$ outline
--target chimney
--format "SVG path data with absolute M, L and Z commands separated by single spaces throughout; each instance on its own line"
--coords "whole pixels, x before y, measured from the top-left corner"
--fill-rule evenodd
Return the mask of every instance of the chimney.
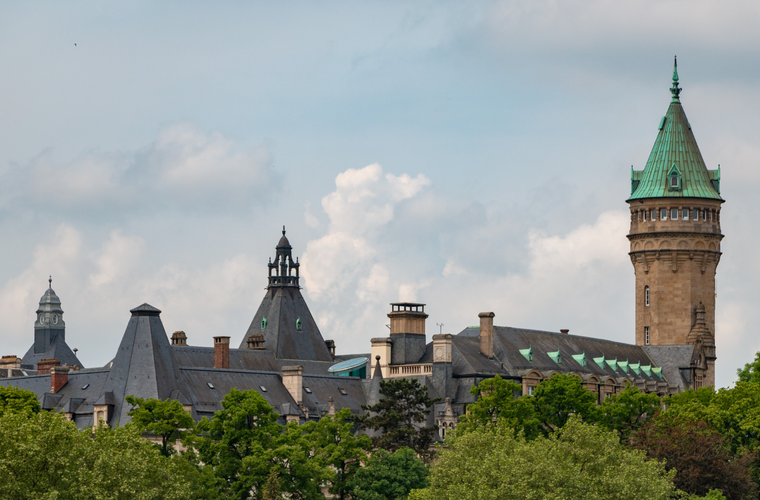
M 560 329 L 560 333 L 565 335 L 569 334 L 569 329 Z
M 171 341 L 171 345 L 183 346 L 187 346 L 187 337 L 184 331 L 176 331 L 172 334 Z
M 265 342 L 263 334 L 252 334 L 248 336 L 246 343 L 247 349 L 254 350 L 265 350 Z
M 303 382 L 303 367 L 299 365 L 294 365 L 292 366 L 285 366 L 281 369 L 283 370 L 282 375 L 283 384 L 299 406 L 302 404 Z
M 327 411 L 327 415 L 331 416 L 335 416 L 336 411 L 335 410 L 334 398 L 331 396 L 329 397 L 328 398 Z
M 14 369 L 18 370 L 21 366 L 21 359 L 14 355 L 7 355 L 2 357 L 0 360 L 0 372 L 6 370 L 7 370 L 7 376 L 12 378 Z
M 425 313 L 425 304 L 404 302 L 391 304 L 392 310 L 388 315 L 390 319 L 390 336 L 393 340 L 390 363 L 396 365 L 418 363 L 424 354 L 426 347 L 425 322 L 429 315 Z
M 60 366 L 60 361 L 54 358 L 41 359 L 38 363 L 37 370 L 38 374 L 46 374 L 50 373 L 50 369 L 54 366 Z
M 493 338 L 493 319 L 495 315 L 493 312 L 479 312 L 480 324 L 480 331 L 479 335 L 480 343 L 480 351 L 489 358 L 493 358 L 494 351 Z
M 214 338 L 214 369 L 229 369 L 229 346 L 230 336 L 218 336 Z
M 66 366 L 54 366 L 50 368 L 51 380 L 51 393 L 56 393 L 67 383 L 68 379 L 69 368 Z
M 325 343 L 328 349 L 333 360 L 335 359 L 335 350 L 336 350 L 335 346 L 335 342 L 332 340 L 326 340 Z

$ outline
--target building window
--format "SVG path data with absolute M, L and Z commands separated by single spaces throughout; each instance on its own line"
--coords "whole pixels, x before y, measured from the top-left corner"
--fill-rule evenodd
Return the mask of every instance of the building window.
M 646 326 L 645 328 L 644 326 L 645 338 L 645 345 L 649 345 L 650 343 L 650 330 L 648 326 Z
M 667 220 L 667 210 L 666 208 L 662 208 L 661 210 L 660 208 L 660 220 Z
M 702 217 L 703 221 L 707 221 L 707 212 L 706 210 L 702 210 Z
M 671 220 L 678 220 L 678 212 L 679 212 L 678 208 L 671 208 L 671 212 L 670 216 Z
M 527 388 L 527 394 L 531 396 L 534 394 L 535 386 L 529 385 Z
M 656 219 L 656 209 L 652 209 L 651 212 L 651 217 L 650 217 L 652 221 L 655 221 Z
M 650 291 L 649 286 L 645 286 L 645 305 L 648 306 L 650 305 Z
M 643 213 L 643 221 L 646 222 L 647 220 L 647 210 L 644 210 Z
M 697 209 L 693 209 L 692 214 L 692 216 L 693 220 L 698 221 L 699 219 L 699 210 Z
M 682 211 L 682 219 L 685 220 L 689 220 L 689 209 L 687 208 L 683 208 Z
M 678 188 L 679 186 L 679 179 L 677 175 L 671 175 L 670 180 L 670 187 L 673 188 Z

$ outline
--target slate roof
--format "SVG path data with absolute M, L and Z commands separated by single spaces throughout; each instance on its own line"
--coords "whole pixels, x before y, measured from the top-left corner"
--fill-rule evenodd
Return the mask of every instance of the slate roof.
M 32 370 L 36 370 L 39 362 L 44 359 L 54 358 L 66 365 L 84 367 L 67 343 L 62 335 L 57 335 L 46 351 L 39 353 L 34 353 L 34 343 L 29 349 L 22 358 L 22 368 Z
M 301 293 L 297 287 L 269 287 L 247 331 L 240 344 L 240 349 L 245 349 L 248 336 L 252 334 L 262 334 L 265 341 L 264 348 L 273 352 L 278 359 L 297 359 L 303 361 L 312 360 L 332 362 L 332 357 Z M 297 322 L 300 318 L 301 331 L 297 329 Z M 262 322 L 266 317 L 266 325 L 262 329 Z
M 680 102 L 677 71 L 674 69 L 674 86 L 671 90 L 673 97 L 666 114 L 661 121 L 658 134 L 643 172 L 632 170 L 632 194 L 628 200 L 665 197 L 721 199 L 719 192 L 720 170 L 708 170 L 699 149 L 690 124 Z M 668 174 L 675 165 L 681 176 L 681 189 L 671 189 L 668 182 Z
M 280 367 L 272 352 L 264 350 L 234 349 L 230 349 L 229 354 L 229 368 L 238 370 L 267 371 L 273 372 L 280 371 Z M 171 346 L 174 352 L 175 358 L 181 368 L 189 367 L 208 368 L 214 366 L 214 347 L 186 346 Z
M 688 370 L 681 370 L 690 368 L 691 361 L 695 351 L 696 345 L 676 345 L 654 346 L 643 346 L 643 348 L 658 365 L 663 367 L 663 372 L 668 381 L 674 385 L 678 385 L 681 389 L 685 389 L 689 387 L 691 375 Z
M 521 377 L 528 370 L 535 369 L 544 373 L 552 371 L 570 372 L 617 378 L 623 377 L 655 381 L 663 381 L 654 374 L 648 375 L 643 371 L 636 375 L 629 367 L 627 372 L 621 368 L 613 369 L 606 360 L 627 361 L 631 364 L 658 366 L 641 346 L 588 337 L 544 331 L 494 326 L 494 359 L 490 360 L 479 351 L 479 327 L 469 327 L 453 337 L 452 364 L 454 376 L 458 377 L 480 375 Z M 561 355 L 561 363 L 556 363 L 547 353 L 559 351 Z M 531 348 L 533 360 L 529 361 L 519 350 Z M 572 355 L 585 354 L 586 366 L 582 366 Z M 592 358 L 600 358 L 605 357 L 604 367 L 599 366 Z M 432 351 L 426 353 L 424 359 L 429 355 L 432 363 Z

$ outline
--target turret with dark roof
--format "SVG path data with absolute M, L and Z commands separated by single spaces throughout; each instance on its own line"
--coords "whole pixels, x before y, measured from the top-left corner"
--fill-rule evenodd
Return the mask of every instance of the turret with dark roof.
M 22 368 L 29 369 L 36 369 L 37 365 L 41 360 L 54 358 L 66 365 L 84 367 L 75 354 L 65 342 L 65 323 L 63 319 L 63 312 L 60 299 L 52 288 L 52 277 L 48 279 L 49 287 L 40 299 L 34 326 L 34 343 L 22 359 Z

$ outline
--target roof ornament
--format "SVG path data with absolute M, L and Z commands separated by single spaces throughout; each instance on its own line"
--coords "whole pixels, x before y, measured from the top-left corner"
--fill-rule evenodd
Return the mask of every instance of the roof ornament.
M 52 289 L 52 275 L 49 275 L 49 289 Z
M 286 233 L 285 225 L 283 225 L 283 228 L 282 233 L 284 237 Z
M 674 65 L 673 78 L 672 76 L 673 81 L 673 85 L 670 89 L 673 96 L 673 100 L 679 100 L 679 97 L 682 90 L 679 86 L 679 79 L 677 71 L 677 56 L 674 56 Z

